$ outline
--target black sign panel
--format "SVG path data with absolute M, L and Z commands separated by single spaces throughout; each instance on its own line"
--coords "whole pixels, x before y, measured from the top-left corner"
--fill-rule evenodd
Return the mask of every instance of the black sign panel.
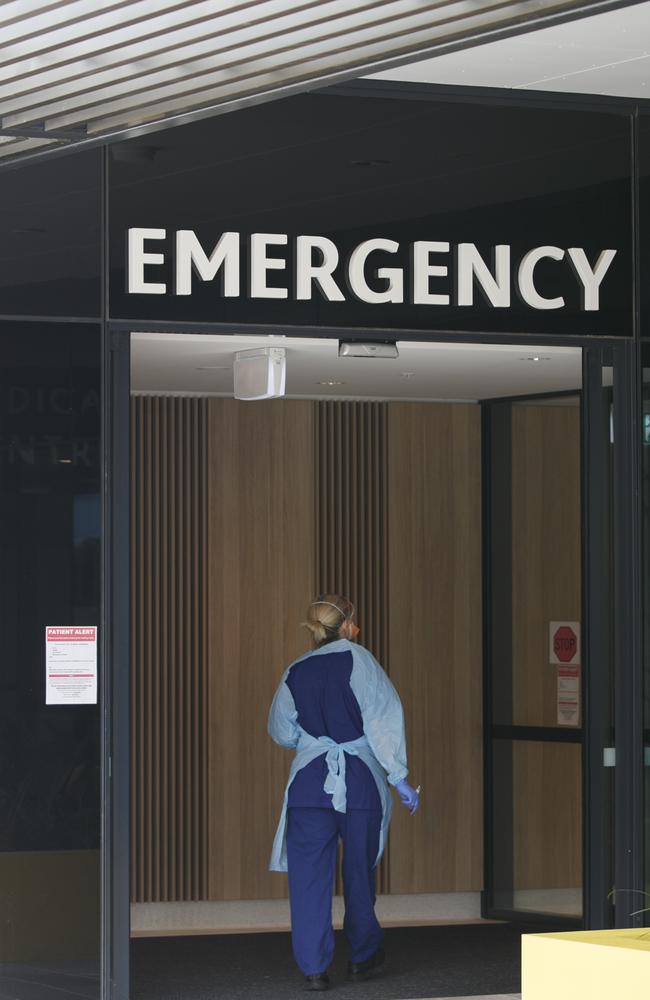
M 110 175 L 111 271 L 110 308 L 114 318 L 399 330 L 545 334 L 563 336 L 632 335 L 630 123 L 626 115 L 381 97 L 313 94 L 261 106 L 113 147 Z

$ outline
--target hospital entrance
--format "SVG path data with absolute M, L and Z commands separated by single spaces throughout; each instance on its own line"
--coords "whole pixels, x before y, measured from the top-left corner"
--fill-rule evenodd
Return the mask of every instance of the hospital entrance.
M 311 647 L 303 622 L 308 604 L 321 592 L 343 592 L 355 602 L 362 641 L 383 665 L 400 694 L 405 709 L 410 781 L 421 786 L 421 809 L 412 818 L 396 798 L 388 847 L 377 870 L 377 915 L 387 931 L 387 968 L 368 985 L 346 984 L 344 941 L 338 940 L 332 986 L 343 999 L 356 993 L 394 999 L 518 993 L 520 932 L 583 926 L 583 682 L 589 667 L 581 649 L 587 535 L 582 498 L 589 462 L 582 443 L 585 414 L 582 347 L 396 340 L 394 356 L 380 357 L 357 342 L 347 354 L 337 339 L 153 333 L 131 334 L 130 466 L 131 470 L 131 958 L 133 995 L 137 1000 L 245 996 L 278 1000 L 302 995 L 302 979 L 291 956 L 286 876 L 267 869 L 291 756 L 267 737 L 268 707 L 285 667 Z M 285 396 L 251 401 L 232 396 L 235 353 L 266 347 L 286 352 Z M 591 406 L 609 414 L 612 369 L 592 367 Z M 589 446 L 604 477 L 611 442 L 605 417 L 600 441 L 593 431 Z M 336 928 L 343 922 L 338 878 L 333 912 Z

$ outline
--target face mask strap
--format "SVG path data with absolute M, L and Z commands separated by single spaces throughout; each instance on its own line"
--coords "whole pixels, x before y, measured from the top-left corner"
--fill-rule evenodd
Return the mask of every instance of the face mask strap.
M 342 627 L 345 622 L 353 619 L 355 612 L 354 605 L 352 608 L 352 612 L 347 616 L 344 611 L 336 605 L 328 601 L 317 601 L 310 604 L 310 607 L 318 606 L 323 604 L 332 607 L 340 613 L 343 617 L 343 621 L 340 626 L 335 627 L 323 625 L 325 623 L 320 623 L 324 627 L 335 631 Z

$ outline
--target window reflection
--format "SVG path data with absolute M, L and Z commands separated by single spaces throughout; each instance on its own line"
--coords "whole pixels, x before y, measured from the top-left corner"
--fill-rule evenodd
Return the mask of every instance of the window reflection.
M 99 327 L 0 323 L 4 362 L 0 368 L 0 809 L 0 920 L 8 932 L 0 937 L 0 967 L 4 972 L 16 962 L 99 960 L 100 744 L 99 706 L 46 706 L 44 633 L 47 625 L 99 624 L 100 559 Z M 97 969 L 89 973 L 93 993 Z

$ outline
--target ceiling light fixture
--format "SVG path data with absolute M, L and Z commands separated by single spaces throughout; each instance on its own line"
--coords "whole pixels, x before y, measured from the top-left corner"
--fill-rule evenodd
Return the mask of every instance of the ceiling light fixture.
M 532 356 L 521 357 L 520 360 L 524 361 L 533 362 L 547 362 L 551 360 L 551 357 L 549 356 L 532 355 Z
M 399 353 L 396 344 L 392 343 L 373 343 L 351 342 L 339 342 L 339 357 L 376 358 L 384 358 L 393 359 L 399 357 Z
M 331 387 L 343 385 L 346 383 L 344 381 L 336 380 L 324 380 L 319 382 L 315 384 Z

